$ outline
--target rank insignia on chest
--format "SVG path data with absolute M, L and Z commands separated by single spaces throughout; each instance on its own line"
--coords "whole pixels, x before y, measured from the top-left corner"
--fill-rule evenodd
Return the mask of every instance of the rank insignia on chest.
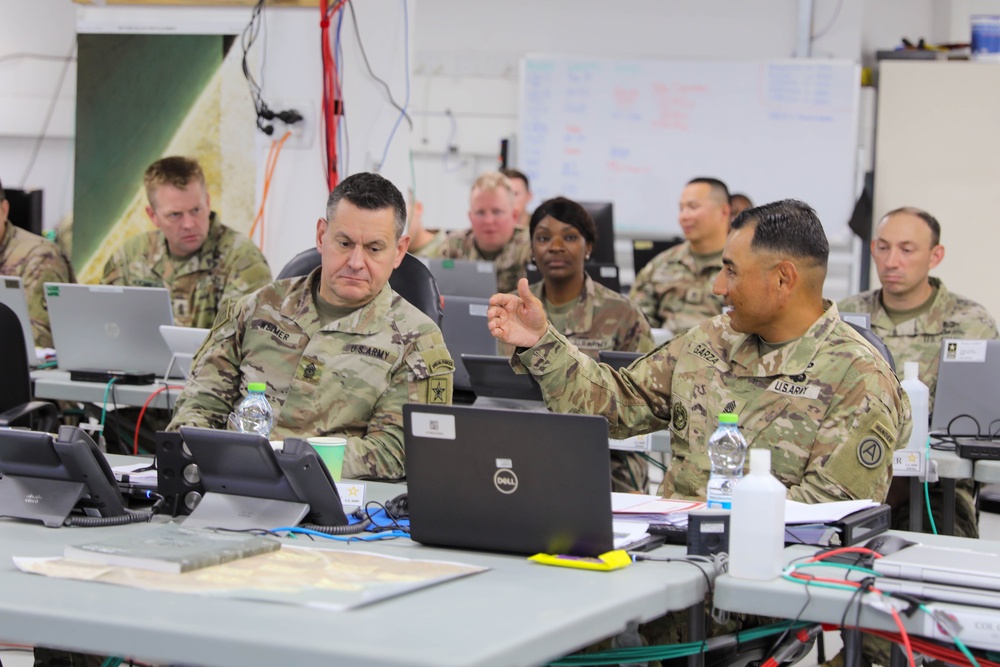
M 317 372 L 317 366 L 313 363 L 309 363 L 304 367 L 303 372 L 303 378 L 306 380 L 312 380 L 316 378 Z

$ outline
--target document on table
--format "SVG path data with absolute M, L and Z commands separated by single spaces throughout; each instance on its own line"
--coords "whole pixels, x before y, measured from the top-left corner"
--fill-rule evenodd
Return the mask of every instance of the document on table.
M 705 502 L 661 498 L 657 496 L 634 494 L 612 493 L 612 505 L 615 519 L 619 521 L 633 521 L 649 523 L 668 524 L 683 527 L 687 525 L 688 511 L 702 509 L 706 506 Z
M 876 507 L 880 504 L 870 499 L 842 501 L 808 504 L 786 499 L 785 518 L 785 524 L 819 524 L 837 521 L 852 513 L 872 507 Z

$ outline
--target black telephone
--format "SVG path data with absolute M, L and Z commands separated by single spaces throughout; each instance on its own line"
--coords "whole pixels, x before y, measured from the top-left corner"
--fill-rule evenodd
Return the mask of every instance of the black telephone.
M 42 521 L 46 526 L 57 527 L 67 522 L 86 523 L 69 517 L 72 511 L 93 518 L 125 518 L 122 523 L 131 522 L 132 516 L 126 510 L 113 472 L 104 455 L 89 436 L 79 428 L 63 425 L 54 439 L 51 434 L 11 429 L 0 429 L 0 515 Z
M 299 438 L 286 438 L 282 451 L 276 452 L 264 436 L 186 426 L 180 428 L 180 434 L 198 467 L 205 492 L 256 499 L 305 503 L 309 508 L 303 522 L 328 527 L 346 526 L 348 522 L 335 484 L 328 470 L 311 445 Z

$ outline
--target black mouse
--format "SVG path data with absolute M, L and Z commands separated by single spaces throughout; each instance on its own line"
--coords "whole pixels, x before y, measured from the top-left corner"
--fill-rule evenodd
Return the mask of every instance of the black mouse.
M 386 502 L 385 507 L 388 514 L 392 517 L 397 519 L 409 517 L 408 502 L 408 495 L 403 493 Z
M 894 534 L 884 533 L 871 538 L 862 546 L 884 556 L 886 556 L 907 547 L 917 544 L 917 543 Z

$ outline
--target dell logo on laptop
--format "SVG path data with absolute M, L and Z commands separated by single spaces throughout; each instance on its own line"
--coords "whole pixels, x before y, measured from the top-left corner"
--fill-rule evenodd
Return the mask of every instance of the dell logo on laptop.
M 517 490 L 518 484 L 518 479 L 516 475 L 512 470 L 506 469 L 496 470 L 494 477 L 494 484 L 498 491 L 505 494 L 512 494 Z

